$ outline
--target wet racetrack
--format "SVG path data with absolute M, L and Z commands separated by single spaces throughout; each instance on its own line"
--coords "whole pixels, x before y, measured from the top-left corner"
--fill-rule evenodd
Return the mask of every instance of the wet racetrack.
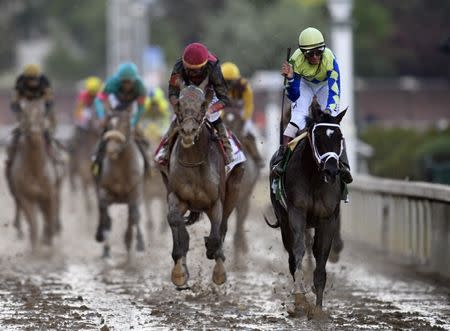
M 230 230 L 225 249 L 228 282 L 220 287 L 213 285 L 211 279 L 213 262 L 206 259 L 203 238 L 209 229 L 206 219 L 190 228 L 191 244 L 188 260 L 190 274 L 189 289 L 178 292 L 170 282 L 171 260 L 171 236 L 169 231 L 161 232 L 161 223 L 166 221 L 159 211 L 161 204 L 153 203 L 153 209 L 160 220 L 146 236 L 146 253 L 127 257 L 122 239 L 124 233 L 126 209 L 113 207 L 113 234 L 112 259 L 106 262 L 101 259 L 101 246 L 93 240 L 97 217 L 86 212 L 79 192 L 72 194 L 65 185 L 62 212 L 63 232 L 52 249 L 42 249 L 36 254 L 30 254 L 29 239 L 18 240 L 12 224 L 13 206 L 2 175 L 0 182 L 1 198 L 0 207 L 0 330 L 159 330 L 180 329 L 191 330 L 216 329 L 261 330 L 320 330 L 391 329 L 450 330 L 450 284 L 418 274 L 413 270 L 396 265 L 382 256 L 356 244 L 347 242 L 339 264 L 328 264 L 328 281 L 324 301 L 325 309 L 330 317 L 325 321 L 309 320 L 305 317 L 289 317 L 286 307 L 294 300 L 290 297 L 291 279 L 288 273 L 287 255 L 283 250 L 279 231 L 268 228 L 261 217 L 266 205 L 268 196 L 264 182 L 260 185 L 253 198 L 252 216 L 245 225 L 250 251 L 237 262 L 233 255 L 232 241 L 234 229 L 234 219 L 230 219 Z

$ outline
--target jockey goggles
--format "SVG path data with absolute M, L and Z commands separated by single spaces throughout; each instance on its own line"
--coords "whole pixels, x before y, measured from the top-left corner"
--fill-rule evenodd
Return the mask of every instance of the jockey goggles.
M 300 48 L 300 49 L 305 56 L 306 57 L 312 57 L 313 55 L 317 56 L 321 56 L 324 52 L 325 48 L 325 46 L 323 46 L 318 48 L 307 50 Z

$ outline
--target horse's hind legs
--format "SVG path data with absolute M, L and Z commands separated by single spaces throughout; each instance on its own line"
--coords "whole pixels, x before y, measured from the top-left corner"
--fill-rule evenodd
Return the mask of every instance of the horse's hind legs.
M 214 283 L 218 285 L 221 285 L 226 282 L 226 273 L 224 265 L 225 258 L 223 253 L 223 249 L 222 245 L 227 231 L 227 219 L 229 215 L 223 215 L 223 209 L 222 204 L 220 200 L 218 200 L 212 209 L 207 213 L 211 223 L 211 229 L 209 237 L 205 238 L 205 245 L 207 250 L 206 254 L 208 259 L 215 259 L 216 263 L 213 270 L 213 274 L 212 278 Z
M 20 240 L 24 238 L 24 233 L 22 227 L 20 216 L 21 216 L 19 203 L 16 200 L 15 203 L 15 208 L 14 225 L 15 229 L 16 227 L 18 239 L 20 239 Z
M 140 252 L 144 251 L 145 246 L 144 244 L 143 237 L 141 231 L 139 221 L 140 223 L 140 214 L 138 204 L 133 202 L 129 204 L 128 209 L 128 225 L 127 230 L 125 236 L 125 244 L 128 252 L 130 252 L 132 241 L 133 231 L 133 227 L 136 227 L 136 250 Z
M 32 250 L 35 251 L 37 247 L 38 241 L 37 243 L 38 231 L 37 227 L 36 210 L 36 206 L 32 203 L 29 201 L 23 201 L 21 204 L 22 209 L 29 224 L 30 232 L 30 238 Z
M 97 228 L 96 237 L 95 237 L 97 242 L 104 242 L 103 254 L 102 257 L 105 258 L 110 258 L 110 246 L 109 239 L 111 228 L 111 219 L 108 213 L 108 205 L 106 201 L 100 199 L 99 204 L 99 223 Z

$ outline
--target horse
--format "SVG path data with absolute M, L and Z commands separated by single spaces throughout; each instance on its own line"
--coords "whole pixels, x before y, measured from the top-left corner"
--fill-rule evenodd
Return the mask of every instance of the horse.
M 92 211 L 92 203 L 90 197 L 90 189 L 94 187 L 94 179 L 92 174 L 91 165 L 92 164 L 91 157 L 94 151 L 95 145 L 99 138 L 100 134 L 99 129 L 94 125 L 93 120 L 89 120 L 89 125 L 85 128 L 77 127 L 73 136 L 70 141 L 70 152 L 69 175 L 72 190 L 76 189 L 76 177 L 79 177 L 85 203 L 86 209 L 89 213 Z
M 300 141 L 294 150 L 285 170 L 284 179 L 284 201 L 280 201 L 271 187 L 270 196 L 277 220 L 276 224 L 270 224 L 266 218 L 266 223 L 272 227 L 280 227 L 284 246 L 289 256 L 289 269 L 293 278 L 296 308 L 300 307 L 310 316 L 325 316 L 322 310 L 323 294 L 326 282 L 326 265 L 334 237 L 338 231 L 339 223 L 341 192 L 341 183 L 339 171 L 339 159 L 345 145 L 339 124 L 347 111 L 344 110 L 334 117 L 321 111 L 320 105 L 314 97 L 310 107 L 311 118 L 307 121 L 307 138 Z M 316 296 L 315 306 L 310 309 L 305 294 L 303 275 L 302 262 L 305 251 L 305 231 L 314 227 L 314 235 L 312 249 L 316 264 L 313 276 L 314 288 Z M 272 186 L 276 175 L 271 173 L 270 182 Z M 270 163 L 272 169 L 276 154 Z
M 36 100 L 28 101 L 22 100 L 21 111 L 19 115 L 19 136 L 15 154 L 11 162 L 9 173 L 7 174 L 11 192 L 14 197 L 16 208 L 15 225 L 20 235 L 20 211 L 24 213 L 30 227 L 30 235 L 31 245 L 33 250 L 37 249 L 38 229 L 36 207 L 40 210 L 43 216 L 44 224 L 44 229 L 42 241 L 45 245 L 51 245 L 55 234 L 60 231 L 59 209 L 61 177 L 58 173 L 57 165 L 49 153 L 50 143 L 46 131 L 48 125 L 45 115 L 44 100 Z
M 235 259 L 238 259 L 241 253 L 248 253 L 248 248 L 247 239 L 245 233 L 245 221 L 248 215 L 250 207 L 250 201 L 252 193 L 260 174 L 260 170 L 255 160 L 248 151 L 245 141 L 246 137 L 243 136 L 244 126 L 245 122 L 242 118 L 241 113 L 241 108 L 237 107 L 229 107 L 225 109 L 224 122 L 229 129 L 237 135 L 237 137 L 242 144 L 242 148 L 247 156 L 247 162 L 243 166 L 244 172 L 240 186 L 238 201 L 240 202 L 236 207 L 236 230 L 234 236 L 234 251 Z
M 113 204 L 127 204 L 128 208 L 128 224 L 124 239 L 127 253 L 130 254 L 133 235 L 133 229 L 136 228 L 136 250 L 141 253 L 144 249 L 144 242 L 140 225 L 140 218 L 139 203 L 142 197 L 142 190 L 145 180 L 144 165 L 144 161 L 140 151 L 134 139 L 134 133 L 130 123 L 131 113 L 131 108 L 123 111 L 114 111 L 108 115 L 106 122 L 106 130 L 101 139 L 103 139 L 105 144 L 105 156 L 102 161 L 101 170 L 96 180 L 96 190 L 99 214 L 99 221 L 96 233 L 96 238 L 97 242 L 104 242 L 103 251 L 103 257 L 106 258 L 110 257 L 110 246 L 109 239 L 111 228 L 111 219 L 108 211 L 108 207 Z
M 185 286 L 189 278 L 186 258 L 189 247 L 189 235 L 186 228 L 187 224 L 191 224 L 198 220 L 200 213 L 206 213 L 210 221 L 211 226 L 209 236 L 205 238 L 206 254 L 207 258 L 215 261 L 212 279 L 215 284 L 220 285 L 226 282 L 226 273 L 224 264 L 225 258 L 223 250 L 223 243 L 226 235 L 228 218 L 237 203 L 239 186 L 243 173 L 242 163 L 234 166 L 227 178 L 223 154 L 216 138 L 207 126 L 206 119 L 206 112 L 211 96 L 210 89 L 206 90 L 208 77 L 198 86 L 190 85 L 181 89 L 178 104 L 175 108 L 176 120 L 179 128 L 179 132 L 171 152 L 168 171 L 162 171 L 164 181 L 167 189 L 168 213 L 167 219 L 172 233 L 173 243 L 172 256 L 174 263 L 171 274 L 171 279 L 174 285 L 178 287 Z M 186 221 L 183 215 L 190 210 L 190 220 Z

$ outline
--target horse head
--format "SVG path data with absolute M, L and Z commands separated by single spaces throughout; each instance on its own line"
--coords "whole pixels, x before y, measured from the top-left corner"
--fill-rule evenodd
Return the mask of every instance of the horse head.
M 110 115 L 109 113 L 106 126 L 106 130 L 107 130 L 103 136 L 103 139 L 106 143 L 106 153 L 109 158 L 113 159 L 117 159 L 118 155 L 124 150 L 129 141 L 131 133 L 131 123 L 130 119 L 131 115 L 131 111 L 125 110 L 123 111 L 113 111 Z
M 339 172 L 339 159 L 343 151 L 344 145 L 344 141 L 340 126 L 340 123 L 345 114 L 348 109 L 343 110 L 335 116 L 322 110 L 318 102 L 315 96 L 310 106 L 310 117 L 307 122 L 311 146 L 315 159 L 324 178 L 325 182 L 334 182 Z
M 199 86 L 191 85 L 185 87 L 181 89 L 180 93 L 178 106 L 175 111 L 180 134 L 183 147 L 188 148 L 194 145 L 198 138 L 205 119 L 208 103 L 208 99 L 205 92 L 206 86 L 208 82 L 207 78 Z
M 45 114 L 45 106 L 43 100 L 31 100 L 33 101 L 22 100 L 20 103 L 21 110 L 19 114 L 19 123 L 20 129 L 23 134 L 27 136 L 34 137 L 42 137 L 44 132 L 48 125 L 46 121 Z

